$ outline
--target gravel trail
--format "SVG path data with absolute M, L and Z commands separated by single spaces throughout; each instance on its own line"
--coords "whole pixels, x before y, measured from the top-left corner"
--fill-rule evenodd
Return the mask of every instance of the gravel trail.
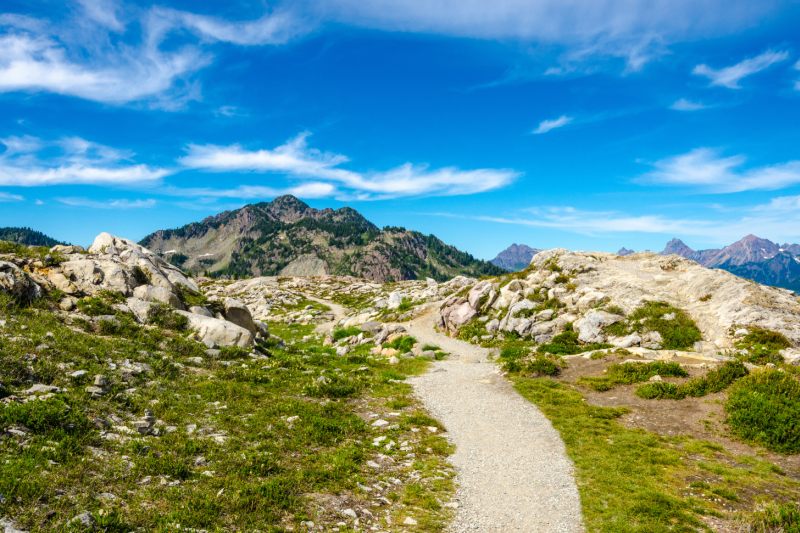
M 583 531 L 581 507 L 571 460 L 567 457 L 564 444 L 558 433 L 535 405 L 521 397 L 499 372 L 498 367 L 487 360 L 488 350 L 439 334 L 432 329 L 433 317 L 429 314 L 404 325 L 419 342 L 438 346 L 451 354 L 447 360 L 435 362 L 430 372 L 408 380 L 428 411 L 446 427 L 448 439 L 456 446 L 456 452 L 448 459 L 457 469 L 459 507 L 448 532 L 552 532 L 577 533 Z

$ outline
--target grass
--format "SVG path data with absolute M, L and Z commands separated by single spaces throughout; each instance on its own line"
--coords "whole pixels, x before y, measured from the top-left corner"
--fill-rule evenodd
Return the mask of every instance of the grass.
M 564 365 L 560 358 L 548 357 L 540 354 L 535 356 L 529 352 L 526 344 L 522 343 L 510 343 L 504 346 L 497 360 L 503 370 L 510 373 L 518 375 L 536 376 L 541 375 L 556 375 Z
M 388 343 L 383 344 L 383 348 L 392 348 L 396 350 L 401 353 L 406 353 L 412 350 L 413 346 L 417 342 L 415 338 L 410 336 L 401 336 Z
M 644 384 L 636 389 L 635 394 L 643 399 L 672 399 L 677 400 L 689 397 L 699 397 L 722 391 L 739 379 L 750 374 L 742 362 L 727 362 L 717 369 L 711 370 L 703 377 L 693 379 L 682 385 L 660 382 Z
M 350 328 L 338 329 L 333 332 L 333 337 L 334 341 L 338 341 L 345 338 L 358 335 L 363 332 L 357 327 L 348 327 Z
M 607 327 L 605 332 L 617 336 L 624 336 L 635 332 L 644 333 L 655 331 L 659 333 L 663 340 L 663 349 L 685 349 L 693 347 L 695 342 L 702 340 L 702 336 L 699 329 L 693 319 L 685 312 L 665 302 L 653 301 L 644 304 L 628 316 L 626 320 L 618 322 Z
M 609 390 L 616 384 L 630 384 L 645 381 L 656 375 L 674 377 L 684 377 L 688 375 L 685 369 L 676 363 L 668 363 L 657 361 L 649 363 L 639 363 L 635 362 L 609 365 L 606 370 L 606 375 L 602 377 L 582 377 L 578 379 L 577 383 L 601 392 Z
M 751 492 L 774 498 L 773 490 L 778 490 L 786 498 L 797 499 L 798 483 L 781 475 L 780 469 L 768 462 L 744 456 L 737 457 L 738 461 L 747 463 L 748 468 L 733 468 L 728 465 L 731 460 L 719 445 L 682 436 L 667 438 L 639 429 L 629 429 L 616 421 L 628 408 L 599 407 L 588 404 L 583 396 L 571 386 L 545 378 L 514 378 L 515 388 L 526 398 L 538 405 L 560 433 L 575 467 L 585 526 L 588 532 L 609 533 L 655 533 L 709 531 L 701 518 L 705 515 L 725 516 L 721 513 L 731 509 L 731 501 L 721 494 L 735 497 L 742 486 Z M 747 505 L 752 508 L 757 501 L 750 500 Z M 710 474 L 711 469 L 721 474 Z
M 753 374 L 741 379 L 731 388 L 725 407 L 729 417 L 728 422 L 731 432 L 747 442 L 758 444 L 778 453 L 791 454 L 800 452 L 800 383 L 794 376 L 775 370 L 770 370 Z
M 780 333 L 760 328 L 753 328 L 741 340 L 735 343 L 736 348 L 739 350 L 732 355 L 746 362 L 761 365 L 769 363 L 780 364 L 784 362 L 779 353 L 782 350 L 791 346 L 791 342 L 786 337 Z
M 0 396 L 17 395 L 34 382 L 66 389 L 46 399 L 0 404 L 0 428 L 24 426 L 29 433 L 0 440 L 0 516 L 13 517 L 18 528 L 31 531 L 64 531 L 69 520 L 85 510 L 93 515 L 101 532 L 174 531 L 176 527 L 217 531 L 236 529 L 275 532 L 300 528 L 302 520 L 331 525 L 344 520 L 338 509 L 318 503 L 335 495 L 354 509 L 372 509 L 375 518 L 361 517 L 362 527 L 383 526 L 387 515 L 397 524 L 411 513 L 419 522 L 418 531 L 440 531 L 450 512 L 433 505 L 453 492 L 452 470 L 442 459 L 453 450 L 442 436 L 410 431 L 424 414 L 402 378 L 425 371 L 426 361 L 407 360 L 390 367 L 387 361 L 369 356 L 369 346 L 354 347 L 347 358 L 340 358 L 318 337 L 303 343 L 315 325 L 275 325 L 272 330 L 290 343 L 283 349 L 273 346 L 270 360 L 253 360 L 248 349 L 224 348 L 216 360 L 206 356 L 206 347 L 163 325 L 142 326 L 124 318 L 100 325 L 34 308 L 21 308 L 0 294 L 0 320 L 7 321 L 1 332 L 18 340 L 0 342 L 0 374 L 3 384 Z M 400 494 L 413 484 L 421 486 L 419 511 L 372 503 L 389 490 L 365 492 L 356 485 L 371 486 L 384 481 Z M 388 408 L 414 414 L 393 419 L 391 428 L 376 430 L 359 415 L 372 412 L 384 417 Z M 138 436 L 131 423 L 144 417 L 145 409 L 153 409 L 160 435 Z M 84 390 L 98 373 L 107 377 L 106 395 L 94 400 Z M 390 449 L 374 447 L 371 441 L 380 434 L 399 444 Z M 388 465 L 378 471 L 365 465 L 369 459 Z M 100 501 L 98 494 L 108 492 L 117 499 Z M 45 342 L 50 347 L 36 356 L 30 356 Z M 393 464 L 377 459 L 378 452 L 392 458 Z M 87 371 L 84 376 L 70 377 L 77 370 Z M 427 425 L 441 427 L 435 420 L 424 420 Z M 389 476 L 400 480 L 399 485 L 388 482 Z M 407 440 L 409 451 L 398 449 Z
M 767 505 L 764 509 L 753 514 L 753 515 L 745 526 L 746 533 L 774 533 L 778 532 L 787 533 L 800 533 L 800 504 L 796 503 L 773 504 Z
M 558 355 L 571 355 L 599 349 L 613 348 L 614 346 L 606 343 L 586 344 L 580 344 L 578 340 L 578 333 L 573 331 L 565 331 L 565 332 L 555 336 L 550 343 L 544 344 L 537 348 L 538 352 L 543 354 L 548 353 Z

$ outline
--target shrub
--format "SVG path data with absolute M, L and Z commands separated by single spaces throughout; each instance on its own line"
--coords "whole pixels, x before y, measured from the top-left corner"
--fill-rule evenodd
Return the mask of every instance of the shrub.
M 779 354 L 780 350 L 790 347 L 791 343 L 785 336 L 780 333 L 760 328 L 754 328 L 743 339 L 735 344 L 735 346 L 746 353 L 737 352 L 736 357 L 748 362 L 761 365 L 769 363 L 779 364 L 783 362 L 783 358 Z
M 390 343 L 384 345 L 384 347 L 387 347 L 395 349 L 402 353 L 410 352 L 416 342 L 416 339 L 410 336 L 404 336 L 396 339 Z
M 338 341 L 347 337 L 356 336 L 362 332 L 358 327 L 348 327 L 350 328 L 340 329 L 333 332 L 333 337 L 334 341 Z
M 684 377 L 688 375 L 685 369 L 677 363 L 666 363 L 658 361 L 650 363 L 626 363 L 609 365 L 606 370 L 606 375 L 601 377 L 580 377 L 577 384 L 587 386 L 598 391 L 606 391 L 618 384 L 630 384 L 645 381 L 654 375 L 677 377 Z
M 408 310 L 412 307 L 412 304 L 407 298 L 403 297 L 400 304 L 397 309 L 396 312 L 400 313 L 404 312 Z
M 800 504 L 796 503 L 785 503 L 780 505 L 774 504 L 768 505 L 763 509 L 753 514 L 748 524 L 746 524 L 744 529 L 746 533 L 774 533 L 778 532 L 787 533 L 800 533 Z
M 170 306 L 163 304 L 154 307 L 148 320 L 148 324 L 156 325 L 162 328 L 177 331 L 184 331 L 188 325 L 188 317 L 173 312 L 173 310 Z
M 89 297 L 78 300 L 77 305 L 81 312 L 89 316 L 113 315 L 115 312 L 103 298 L 97 297 Z
M 712 298 L 712 294 L 706 294 L 706 295 L 700 298 L 699 299 L 699 300 L 704 302 L 708 301 Z
M 352 378 L 347 378 L 336 376 L 326 376 L 326 380 L 306 387 L 305 390 L 306 394 L 313 397 L 344 398 L 353 397 L 357 396 L 364 386 L 361 382 Z
M 789 454 L 800 452 L 800 383 L 792 376 L 776 370 L 749 375 L 739 380 L 731 389 L 725 408 L 729 415 L 728 422 L 733 433 L 745 441 L 754 442 L 778 453 Z
M 651 383 L 643 385 L 636 390 L 636 395 L 646 399 L 673 399 L 677 400 L 689 397 L 700 397 L 712 393 L 720 392 L 742 377 L 747 376 L 749 372 L 742 362 L 737 361 L 726 363 L 719 368 L 708 372 L 706 376 L 694 379 L 680 386 L 661 382 Z
M 578 333 L 571 331 L 566 331 L 554 337 L 550 343 L 538 347 L 537 352 L 542 353 L 549 353 L 559 355 L 572 355 L 598 349 L 610 348 L 614 345 L 604 343 L 600 344 L 592 344 L 580 345 L 578 339 Z
M 623 336 L 638 331 L 644 333 L 651 331 L 657 331 L 662 336 L 664 349 L 684 349 L 692 347 L 695 342 L 702 340 L 702 336 L 698 327 L 689 315 L 665 302 L 657 301 L 651 301 L 638 308 L 625 320 L 606 327 L 606 333 L 617 336 Z M 663 318 L 669 314 L 672 318 Z
M 554 282 L 558 284 L 565 284 L 569 282 L 569 277 L 565 275 L 561 274 L 555 278 Z
M 617 315 L 625 316 L 625 313 L 623 309 L 619 306 L 615 305 L 610 305 L 612 306 L 606 306 L 604 310 L 609 313 Z
M 69 406 L 60 400 L 51 399 L 44 401 L 31 401 L 22 404 L 14 402 L 8 404 L 4 407 L 0 407 L 0 426 L 6 426 L 16 424 L 21 424 L 35 433 L 49 434 L 60 429 L 67 429 L 70 425 L 81 426 L 84 430 L 87 422 L 73 413 Z

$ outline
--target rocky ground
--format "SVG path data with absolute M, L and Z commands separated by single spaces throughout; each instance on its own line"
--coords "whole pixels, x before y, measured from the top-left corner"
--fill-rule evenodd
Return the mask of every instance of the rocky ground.
M 729 529 L 734 517 L 799 495 L 800 468 L 794 451 L 800 395 L 792 393 L 780 423 L 789 428 L 783 437 L 747 436 L 733 423 L 729 392 L 757 379 L 785 376 L 793 387 L 800 337 L 800 303 L 791 291 L 761 286 L 676 256 L 543 251 L 522 272 L 478 280 L 461 275 L 441 284 L 432 279 L 380 284 L 349 276 L 261 277 L 237 281 L 190 278 L 152 252 L 128 240 L 102 233 L 88 251 L 67 247 L 0 254 L 0 289 L 25 307 L 0 317 L 7 365 L 0 368 L 6 405 L 28 405 L 32 398 L 56 399 L 82 408 L 94 427 L 82 436 L 83 448 L 123 472 L 124 488 L 104 480 L 116 503 L 110 506 L 67 473 L 76 458 L 60 451 L 61 437 L 6 420 L 2 453 L 8 457 L 32 445 L 43 448 L 27 466 L 14 462 L 2 479 L 30 475 L 26 468 L 61 472 L 25 492 L 16 485 L 0 482 L 0 514 L 29 529 L 55 529 L 84 509 L 93 518 L 147 526 L 168 523 L 153 513 L 133 521 L 132 507 L 152 507 L 157 476 L 159 490 L 204 481 L 208 451 L 196 451 L 193 439 L 209 440 L 229 483 L 207 483 L 201 497 L 229 495 L 217 514 L 185 517 L 176 510 L 191 503 L 180 491 L 166 499 L 170 519 L 192 529 L 229 528 L 251 512 L 235 503 L 274 480 L 303 488 L 271 501 L 268 515 L 252 514 L 282 529 L 434 531 L 450 519 L 450 530 L 511 531 L 605 529 L 623 515 L 647 528 L 666 520 L 690 529 Z M 250 448 L 273 457 L 254 469 L 254 483 L 231 487 Z M 177 445 L 184 470 L 156 467 L 138 454 L 172 455 Z M 683 515 L 647 511 L 654 498 L 667 498 Z M 295 434 L 310 431 L 303 420 L 320 420 L 313 439 Z M 273 446 L 259 447 L 273 439 L 252 427 L 279 431 Z M 264 408 L 264 394 L 286 407 Z M 343 473 L 323 477 L 319 471 L 340 466 Z M 196 407 L 171 398 L 203 398 Z M 104 481 L 102 470 L 88 469 L 86 476 Z M 406 381 L 432 364 L 435 371 Z M 460 485 L 454 500 L 452 475 Z

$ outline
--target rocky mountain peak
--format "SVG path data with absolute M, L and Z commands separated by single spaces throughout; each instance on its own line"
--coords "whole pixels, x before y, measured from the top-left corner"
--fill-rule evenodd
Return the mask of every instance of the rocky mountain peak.
M 498 254 L 491 262 L 491 263 L 511 271 L 517 271 L 526 268 L 534 255 L 542 250 L 536 249 L 523 244 L 519 245 L 513 244 Z
M 631 255 L 631 254 L 635 253 L 634 250 L 628 249 L 624 247 L 622 247 L 617 253 L 617 255 L 624 256 Z
M 680 239 L 674 238 L 668 242 L 665 248 L 661 253 L 661 255 L 667 255 L 674 254 L 686 257 L 695 251 L 685 245 Z

